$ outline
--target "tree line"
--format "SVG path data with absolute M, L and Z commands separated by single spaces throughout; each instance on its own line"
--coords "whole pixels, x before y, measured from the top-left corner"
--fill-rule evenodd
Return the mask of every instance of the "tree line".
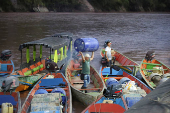
M 95 9 L 96 12 L 104 12 L 121 11 L 126 12 L 130 11 L 134 12 L 145 11 L 166 11 L 170 11 L 170 0 L 88 0 Z M 14 12 L 17 11 L 23 12 L 28 11 L 33 11 L 33 8 L 36 7 L 40 6 L 41 7 L 47 7 L 49 11 L 62 12 L 68 12 L 81 11 L 81 4 L 80 0 L 17 0 L 17 8 L 14 8 L 14 7 L 11 2 L 11 0 L 0 0 L 0 12 L 3 11 L 7 12 L 14 11 Z
M 81 4 L 80 4 L 79 0 L 17 0 L 17 9 L 14 8 L 11 2 L 11 0 L 0 0 L 0 7 L 2 10 L 6 12 L 11 11 L 19 11 L 23 12 L 28 11 L 32 12 L 34 7 L 46 7 L 50 10 L 48 11 L 62 12 L 66 12 L 64 11 L 71 12 L 80 10 L 80 8 Z
M 93 6 L 96 10 L 97 11 L 102 11 L 106 12 L 115 11 L 130 11 L 134 12 L 137 11 L 135 12 L 144 11 L 170 11 L 170 0 L 88 0 Z

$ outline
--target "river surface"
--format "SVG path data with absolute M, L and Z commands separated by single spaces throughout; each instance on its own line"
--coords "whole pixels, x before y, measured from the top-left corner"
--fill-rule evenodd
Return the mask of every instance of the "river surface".
M 102 47 L 105 40 L 110 39 L 112 43 L 111 47 L 130 58 L 138 63 L 140 63 L 148 50 L 154 50 L 156 54 L 155 58 L 159 60 L 165 64 L 170 67 L 170 14 L 152 13 L 0 13 L 0 52 L 3 50 L 8 49 L 12 51 L 12 55 L 11 59 L 14 63 L 17 69 L 19 69 L 20 62 L 20 52 L 18 49 L 20 44 L 27 42 L 43 38 L 51 35 L 57 33 L 65 32 L 69 32 L 73 34 L 74 41 L 77 38 L 92 37 L 98 39 L 100 45 L 99 50 L 95 52 L 95 58 L 91 63 L 98 71 L 100 67 L 100 61 L 101 57 L 99 52 Z M 80 102 L 73 98 L 73 113 L 79 113 L 87 106 L 83 106 Z M 29 91 L 24 91 L 26 92 L 21 92 L 21 98 L 23 102 Z

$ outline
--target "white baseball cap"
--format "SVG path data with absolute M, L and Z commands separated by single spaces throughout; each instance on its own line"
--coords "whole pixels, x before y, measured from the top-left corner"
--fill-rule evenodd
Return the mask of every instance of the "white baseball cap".
M 85 54 L 85 57 L 90 57 L 90 55 L 89 54 Z

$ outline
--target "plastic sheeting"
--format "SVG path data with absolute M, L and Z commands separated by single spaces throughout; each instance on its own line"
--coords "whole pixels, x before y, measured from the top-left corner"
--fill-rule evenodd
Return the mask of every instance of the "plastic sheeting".
M 146 97 L 142 99 L 137 103 L 130 108 L 130 109 L 125 112 L 126 113 L 170 113 L 170 79 L 168 79 L 168 80 L 164 82 L 164 83 L 160 85 L 146 96 Z

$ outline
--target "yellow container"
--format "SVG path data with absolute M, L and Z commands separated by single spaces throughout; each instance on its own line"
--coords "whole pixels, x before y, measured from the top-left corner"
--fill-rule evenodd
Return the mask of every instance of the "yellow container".
M 113 104 L 113 101 L 111 100 L 104 100 L 103 103 L 106 103 Z
M 10 103 L 3 103 L 2 106 L 2 111 L 0 112 L 5 113 L 13 113 L 13 105 Z

